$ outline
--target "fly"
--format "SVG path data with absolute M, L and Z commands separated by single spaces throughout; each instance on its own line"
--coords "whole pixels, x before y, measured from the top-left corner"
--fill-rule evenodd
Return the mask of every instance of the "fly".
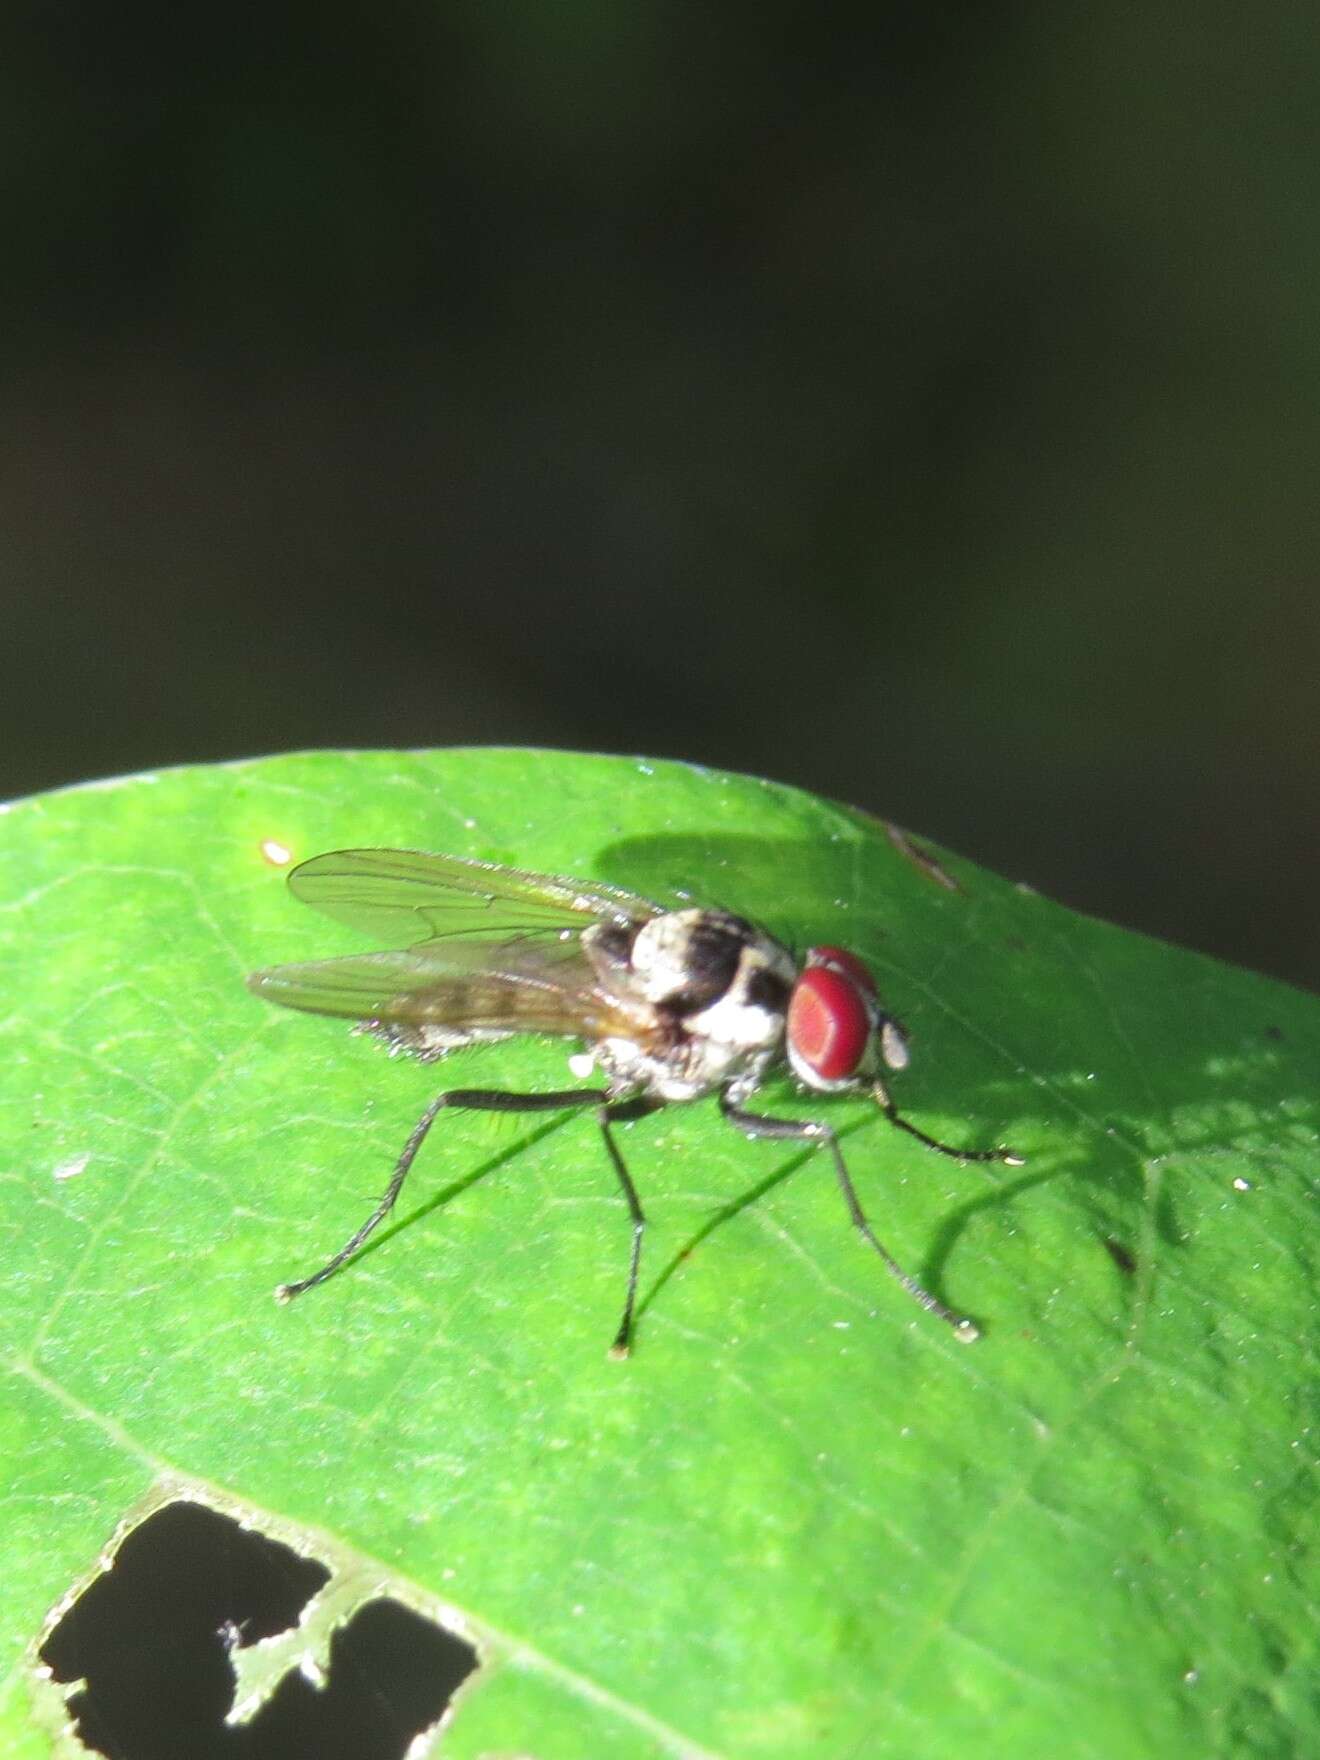
M 390 1213 L 429 1129 L 445 1108 L 520 1113 L 592 1108 L 633 1225 L 625 1302 L 610 1354 L 626 1358 L 631 1348 L 645 1216 L 611 1127 L 664 1105 L 715 1095 L 724 1118 L 746 1137 L 826 1146 L 852 1223 L 909 1295 L 967 1343 L 979 1336 L 974 1322 L 953 1312 L 903 1269 L 871 1228 L 848 1172 L 836 1132 L 827 1122 L 770 1117 L 746 1108 L 770 1072 L 785 1063 L 801 1088 L 824 1096 L 869 1090 L 888 1121 L 942 1154 L 964 1161 L 1022 1162 L 1005 1148 L 966 1150 L 936 1140 L 899 1115 L 881 1072 L 901 1071 L 909 1061 L 908 1038 L 900 1022 L 881 1005 L 872 973 L 856 955 L 833 945 L 813 946 L 799 962 L 780 942 L 741 916 L 719 909 L 666 907 L 612 885 L 537 874 L 456 856 L 369 848 L 322 854 L 293 869 L 288 880 L 295 897 L 338 920 L 403 949 L 262 969 L 247 980 L 257 996 L 297 1009 L 350 1019 L 392 1047 L 430 1063 L 457 1049 L 526 1033 L 579 1039 L 587 1049 L 568 1060 L 579 1080 L 597 1073 L 601 1085 L 545 1092 L 453 1088 L 433 1098 L 408 1137 L 383 1196 L 368 1218 L 320 1270 L 275 1292 L 285 1302 L 327 1279 L 355 1254 Z

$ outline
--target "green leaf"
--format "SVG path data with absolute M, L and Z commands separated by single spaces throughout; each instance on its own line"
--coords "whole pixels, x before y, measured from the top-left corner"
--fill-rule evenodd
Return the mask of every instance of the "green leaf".
M 1320 1753 L 1315 1559 L 1317 1003 L 1282 986 L 1084 918 L 950 856 L 937 865 L 868 816 L 776 786 L 687 766 L 540 752 L 307 755 L 141 777 L 18 803 L 0 821 L 4 1079 L 0 1086 L 3 1597 L 6 1752 L 47 1753 L 51 1711 L 30 1664 L 51 1608 L 91 1575 L 121 1520 L 177 1491 L 306 1540 L 340 1576 L 463 1617 L 484 1655 L 436 1749 L 448 1756 L 900 1757 L 912 1760 Z M 978 1167 L 932 1155 L 856 1100 L 810 1101 L 778 1081 L 765 1107 L 835 1121 L 875 1227 L 903 1263 L 985 1331 L 971 1348 L 908 1300 L 849 1226 L 826 1156 L 735 1136 L 708 1102 L 672 1108 L 619 1133 L 649 1216 L 636 1355 L 607 1360 L 626 1273 L 628 1223 L 591 1116 L 441 1118 L 391 1223 L 343 1274 L 282 1309 L 274 1285 L 313 1269 L 362 1221 L 438 1077 L 332 1022 L 269 1008 L 243 987 L 253 967 L 359 950 L 351 932 L 295 904 L 272 857 L 375 844 L 440 850 L 732 905 L 793 943 L 842 942 L 865 955 L 912 1034 L 913 1064 L 893 1085 L 912 1121 L 958 1144 L 1012 1144 L 1027 1165 Z M 519 1040 L 462 1054 L 442 1080 L 520 1087 L 564 1085 L 564 1045 Z

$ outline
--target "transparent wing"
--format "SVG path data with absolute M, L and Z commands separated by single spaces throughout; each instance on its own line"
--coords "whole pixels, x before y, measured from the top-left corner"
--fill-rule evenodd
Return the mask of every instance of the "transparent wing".
M 630 892 L 601 883 L 531 873 L 460 857 L 414 851 L 368 849 L 332 852 L 307 860 L 291 872 L 288 884 L 296 897 L 326 914 L 377 939 L 410 946 L 460 937 L 505 942 L 517 937 L 581 933 L 590 918 L 625 925 L 659 915 L 663 907 Z
M 292 1008 L 356 1020 L 556 1034 L 592 1038 L 613 1034 L 645 1037 L 653 1022 L 649 1011 L 603 992 L 593 969 L 576 943 L 485 945 L 447 942 L 412 949 L 277 966 L 251 974 L 248 987 L 263 998 Z

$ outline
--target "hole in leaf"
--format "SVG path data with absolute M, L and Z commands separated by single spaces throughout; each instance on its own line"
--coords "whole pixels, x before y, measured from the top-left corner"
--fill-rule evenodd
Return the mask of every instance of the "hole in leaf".
M 127 1535 L 109 1568 L 70 1607 L 42 1647 L 41 1659 L 57 1682 L 85 1682 L 68 1700 L 69 1715 L 87 1751 L 115 1760 L 383 1760 L 400 1760 L 418 1734 L 435 1724 L 478 1659 L 471 1645 L 395 1601 L 381 1597 L 365 1605 L 331 1636 L 329 1671 L 319 1687 L 292 1667 L 248 1724 L 229 1726 L 223 1722 L 233 1702 L 235 1678 L 229 1655 L 289 1629 L 331 1574 L 325 1567 L 201 1504 L 181 1500 L 159 1511 Z

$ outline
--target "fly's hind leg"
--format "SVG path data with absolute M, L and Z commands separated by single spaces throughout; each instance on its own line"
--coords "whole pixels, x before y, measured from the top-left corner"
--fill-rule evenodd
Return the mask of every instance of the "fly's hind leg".
M 608 1134 L 609 1097 L 604 1091 L 576 1089 L 558 1092 L 523 1094 L 492 1090 L 453 1090 L 438 1095 L 429 1105 L 409 1135 L 386 1190 L 373 1212 L 327 1263 L 309 1277 L 277 1287 L 275 1299 L 283 1304 L 329 1278 L 358 1251 L 394 1207 L 417 1153 L 438 1114 L 445 1108 L 516 1113 L 565 1110 L 592 1104 L 599 1106 L 607 1143 L 634 1207 L 637 1199 Z M 640 1242 L 638 1238 L 634 1248 L 633 1287 Z M 640 1223 L 640 1212 L 635 1210 L 634 1221 Z

